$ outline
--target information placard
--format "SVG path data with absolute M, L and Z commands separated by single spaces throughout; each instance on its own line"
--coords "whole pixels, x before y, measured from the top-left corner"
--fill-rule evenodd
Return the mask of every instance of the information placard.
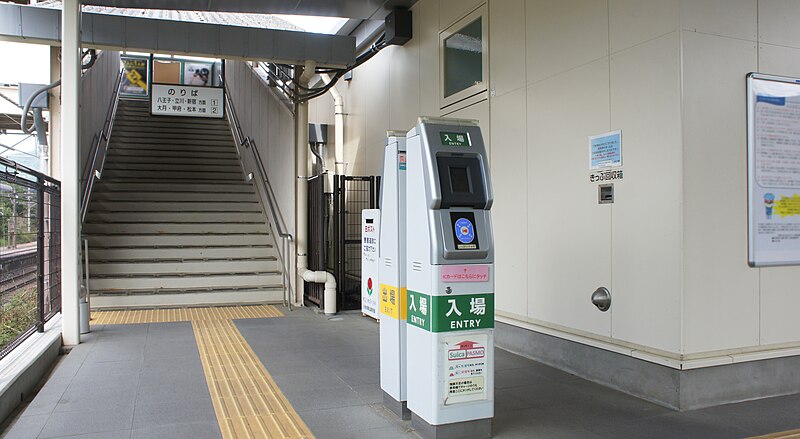
M 468 336 L 452 336 L 444 338 L 444 360 L 443 365 L 445 382 L 443 387 L 444 391 L 444 405 L 483 400 L 487 399 L 488 395 L 487 390 L 487 349 L 488 337 L 484 334 L 477 334 L 473 333 Z
M 362 212 L 362 274 L 361 285 L 362 313 L 375 319 L 380 319 L 378 308 L 379 287 L 384 290 L 378 279 L 379 269 L 379 258 L 380 216 L 380 210 L 376 209 L 364 209 Z
M 224 118 L 224 89 L 220 87 L 195 86 L 168 84 L 152 84 L 150 107 L 152 115 L 177 116 L 211 118 Z
M 750 73 L 747 78 L 748 156 L 748 262 L 750 266 L 800 265 L 800 79 Z

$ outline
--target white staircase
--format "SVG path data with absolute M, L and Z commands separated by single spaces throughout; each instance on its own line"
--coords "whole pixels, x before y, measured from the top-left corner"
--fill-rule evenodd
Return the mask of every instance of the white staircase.
M 121 100 L 117 112 L 102 178 L 94 187 L 82 232 L 89 240 L 89 268 L 92 309 L 137 308 L 280 302 L 283 297 L 282 279 L 273 238 L 268 232 L 265 215 L 252 184 L 245 182 L 228 124 L 221 120 L 149 116 L 147 102 Z

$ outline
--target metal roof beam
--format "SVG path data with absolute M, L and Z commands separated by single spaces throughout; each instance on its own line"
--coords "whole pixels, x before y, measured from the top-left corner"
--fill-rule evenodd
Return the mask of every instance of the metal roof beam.
M 82 12 L 82 47 L 112 50 L 121 50 L 230 59 L 252 60 L 291 64 L 302 64 L 307 60 L 315 61 L 319 66 L 342 67 L 355 63 L 355 40 L 352 36 L 329 35 L 290 31 L 132 17 Z M 60 45 L 61 31 L 61 10 L 0 3 L 0 39 L 21 42 L 55 45 Z

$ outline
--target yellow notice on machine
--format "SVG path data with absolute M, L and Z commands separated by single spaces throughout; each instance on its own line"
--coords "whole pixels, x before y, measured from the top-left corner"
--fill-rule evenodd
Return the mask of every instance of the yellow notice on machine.
M 407 314 L 407 289 L 405 288 L 399 289 L 394 286 L 384 284 L 380 284 L 380 312 L 384 315 L 399 320 L 406 320 Z

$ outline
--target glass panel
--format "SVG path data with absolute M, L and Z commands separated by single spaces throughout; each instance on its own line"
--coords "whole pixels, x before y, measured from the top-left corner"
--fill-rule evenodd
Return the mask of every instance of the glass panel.
M 483 70 L 482 17 L 478 19 L 464 27 L 444 40 L 444 76 L 445 98 L 483 81 Z

